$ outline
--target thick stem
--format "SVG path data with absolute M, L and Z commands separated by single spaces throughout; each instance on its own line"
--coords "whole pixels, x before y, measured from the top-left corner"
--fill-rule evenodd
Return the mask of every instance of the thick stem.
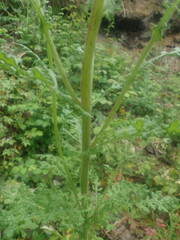
M 89 150 L 91 138 L 91 116 L 90 118 L 91 110 L 91 97 L 92 89 L 93 75 L 94 55 L 95 45 L 103 13 L 104 5 L 104 0 L 94 0 L 93 3 L 90 20 L 87 37 L 86 41 L 84 54 L 82 63 L 81 84 L 81 96 L 82 106 L 83 110 L 89 113 L 89 116 L 87 115 L 82 116 L 82 153 L 81 176 L 81 194 L 84 195 L 88 193 L 88 176 L 90 159 L 90 155 Z M 88 240 L 88 226 L 87 215 L 85 212 L 84 217 L 84 221 L 82 233 L 82 240 Z M 82 199 L 82 206 L 85 211 L 87 210 L 87 203 L 86 199 Z
M 86 42 L 85 46 L 85 50 L 82 63 L 81 84 L 81 96 L 82 106 L 83 110 L 84 110 L 90 114 L 91 114 L 91 98 L 92 88 L 93 74 L 94 56 L 95 44 L 100 24 L 101 20 L 103 14 L 104 0 L 94 0 L 92 10 Z M 88 150 L 90 145 L 91 125 L 91 117 L 87 115 L 82 117 L 82 153 L 83 157 L 82 158 L 81 181 L 81 192 L 82 194 L 86 194 L 88 189 L 88 180 L 89 158 L 89 154 Z

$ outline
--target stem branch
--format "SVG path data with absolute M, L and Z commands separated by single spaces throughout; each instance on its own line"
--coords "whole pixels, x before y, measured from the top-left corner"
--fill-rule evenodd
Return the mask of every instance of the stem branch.
M 91 148 L 95 146 L 102 136 L 104 132 L 109 125 L 112 119 L 119 107 L 123 100 L 124 96 L 129 89 L 135 79 L 137 73 L 141 67 L 142 64 L 152 48 L 155 42 L 161 40 L 163 34 L 166 28 L 168 22 L 172 16 L 180 2 L 180 0 L 175 0 L 171 5 L 166 11 L 157 26 L 154 27 L 151 38 L 141 55 L 134 68 L 128 78 L 121 92 L 120 92 L 118 97 L 108 116 L 101 128 L 100 132 L 97 134 L 91 144 Z
M 75 104 L 81 105 L 81 104 L 74 91 L 69 81 L 60 58 L 57 51 L 52 38 L 51 35 L 49 28 L 49 24 L 47 23 L 42 9 L 39 5 L 37 1 L 37 4 L 34 0 L 30 0 L 34 9 L 38 16 L 41 21 L 43 32 L 44 35 L 46 39 L 48 45 L 51 51 L 52 57 L 53 57 L 58 70 L 64 84 L 69 94 L 73 100 Z

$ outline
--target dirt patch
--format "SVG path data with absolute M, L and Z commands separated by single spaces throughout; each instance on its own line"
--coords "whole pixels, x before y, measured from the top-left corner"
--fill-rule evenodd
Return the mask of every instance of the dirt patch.
M 124 215 L 123 213 L 124 216 L 114 223 L 114 228 L 112 231 L 108 231 L 104 229 L 101 231 L 100 236 L 105 240 L 145 240 L 149 234 L 155 234 L 155 229 L 153 229 L 147 226 L 146 223 L 140 224 L 142 223 L 136 222 L 136 221 L 126 214 Z
M 155 14 L 156 13 L 162 13 L 162 9 L 161 2 L 160 0 L 148 0 L 150 1 L 144 0 L 125 0 L 127 1 L 122 1 L 122 6 L 123 10 L 119 13 L 121 15 L 122 13 L 124 17 L 133 18 L 141 18 L 148 17 Z
M 153 25 L 158 23 L 163 14 L 164 10 L 161 4 L 162 0 L 148 0 L 150 1 L 142 0 L 127 0 L 122 2 L 122 8 L 120 12 L 116 13 L 114 20 L 114 25 L 112 28 L 108 28 L 109 24 L 108 20 L 103 19 L 101 27 L 101 32 L 105 32 L 109 31 L 109 35 L 116 38 L 120 43 L 121 41 L 122 46 L 129 49 L 144 48 L 146 42 L 150 39 L 151 35 L 151 30 Z M 179 20 L 175 14 L 169 23 L 169 27 L 165 33 L 165 37 L 164 46 L 172 48 L 180 45 L 180 36 L 179 38 L 180 30 L 180 18 Z

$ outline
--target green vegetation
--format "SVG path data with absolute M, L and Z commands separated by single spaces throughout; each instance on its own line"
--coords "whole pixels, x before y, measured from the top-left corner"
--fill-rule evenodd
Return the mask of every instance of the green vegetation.
M 44 1 L 2 1 L 1 15 L 0 88 L 0 179 L 0 235 L 2 240 L 23 239 L 44 240 L 75 239 L 103 239 L 102 229 L 112 230 L 115 220 L 128 216 L 128 224 L 143 234 L 144 239 L 159 239 L 176 240 L 178 235 L 179 184 L 180 154 L 180 144 L 179 97 L 180 91 L 178 87 L 179 73 L 171 71 L 163 62 L 164 57 L 169 62 L 173 57 L 180 57 L 180 48 L 175 48 L 170 52 L 162 51 L 156 55 L 148 56 L 154 44 L 160 41 L 169 20 L 180 4 L 180 0 L 175 0 L 166 10 L 160 22 L 152 31 L 152 38 L 139 56 L 139 60 L 135 63 L 133 55 L 128 54 L 118 45 L 112 44 L 114 39 L 107 39 L 105 43 L 97 39 L 101 19 L 105 14 L 109 19 L 116 8 L 116 4 L 122 1 L 114 1 L 109 5 L 108 1 L 99 0 L 89 1 L 86 7 L 91 6 L 91 14 L 85 11 L 79 12 L 73 2 L 59 11 L 53 9 Z

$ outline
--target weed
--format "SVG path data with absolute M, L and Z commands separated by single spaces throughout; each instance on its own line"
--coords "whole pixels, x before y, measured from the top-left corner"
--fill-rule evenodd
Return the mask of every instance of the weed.
M 4 158 L 1 170 L 10 168 L 10 178 L 14 178 L 19 181 L 9 180 L 1 183 L 2 193 L 0 201 L 2 212 L 2 218 L 0 224 L 3 231 L 3 239 L 10 239 L 19 237 L 37 239 L 44 239 L 47 233 L 53 239 L 65 239 L 69 236 L 73 239 L 95 239 L 96 231 L 101 227 L 110 227 L 108 223 L 122 211 L 127 211 L 135 218 L 148 215 L 155 211 L 162 212 L 167 212 L 178 206 L 178 199 L 171 196 L 164 196 L 160 191 L 152 192 L 144 185 L 132 183 L 122 177 L 122 171 L 131 171 L 132 165 L 128 167 L 128 161 L 133 158 L 134 147 L 132 143 L 142 138 L 146 139 L 155 132 L 153 122 L 137 118 L 129 128 L 126 113 L 120 105 L 125 96 L 127 103 L 126 108 L 131 106 L 135 110 L 130 113 L 141 117 L 154 115 L 155 102 L 152 106 L 150 95 L 142 96 L 136 101 L 128 101 L 127 93 L 136 78 L 144 78 L 148 75 L 147 68 L 143 64 L 153 45 L 160 40 L 168 22 L 180 2 L 179 0 L 174 1 L 171 6 L 167 9 L 158 25 L 154 27 L 151 39 L 143 51 L 139 59 L 130 72 L 126 67 L 127 81 L 119 83 L 118 72 L 114 66 L 122 64 L 125 57 L 105 59 L 105 69 L 100 63 L 99 68 L 102 84 L 107 81 L 110 87 L 105 96 L 92 93 L 93 83 L 93 74 L 97 78 L 94 66 L 95 45 L 100 23 L 104 13 L 110 13 L 106 5 L 108 1 L 93 0 L 85 47 L 81 46 L 76 39 L 76 33 L 71 34 L 75 44 L 70 45 L 62 40 L 62 44 L 56 46 L 50 31 L 50 16 L 44 5 L 39 1 L 30 0 L 31 4 L 41 27 L 37 35 L 44 34 L 43 51 L 47 50 L 47 58 L 41 60 L 37 55 L 37 49 L 29 50 L 37 60 L 34 68 L 33 60 L 25 57 L 25 67 L 16 57 L 10 57 L 3 53 L 0 54 L 0 65 L 4 71 L 9 72 L 18 79 L 18 88 L 7 81 L 3 85 L 3 96 L 1 106 L 6 115 L 2 115 L 2 123 L 1 127 L 3 140 L 1 146 Z M 160 127 L 156 125 L 157 131 L 167 135 L 176 147 L 179 137 L 178 121 L 172 121 L 169 126 Z M 105 109 L 106 119 L 101 113 L 93 118 L 96 120 L 92 123 L 92 105 L 96 106 L 96 102 L 103 104 L 112 105 L 111 110 Z M 136 88 L 142 93 L 147 86 L 148 91 L 154 87 L 147 82 L 141 81 L 130 94 L 137 97 Z M 154 165 L 143 163 L 146 169 L 139 169 L 140 174 L 148 176 L 149 171 Z M 112 120 L 118 110 L 122 118 L 116 122 Z M 97 162 L 94 169 L 90 170 L 90 160 Z M 113 127 L 118 123 L 122 126 L 115 133 Z M 23 90 L 28 83 L 28 89 L 35 88 L 34 92 Z M 121 148 L 112 155 L 115 148 L 120 142 Z M 114 104 L 113 89 L 116 90 L 117 98 Z M 103 166 L 101 177 L 97 177 L 97 172 Z M 50 121 L 49 108 L 52 108 L 52 125 Z M 81 24 L 73 21 L 73 30 Z M 100 119 L 104 119 L 103 125 L 99 127 L 96 123 L 100 124 Z M 154 92 L 153 99 L 158 97 L 158 90 Z M 43 153 L 51 150 L 51 154 L 43 155 Z M 109 179 L 104 182 L 104 173 Z M 67 32 L 62 30 L 63 35 L 67 37 Z M 77 63 L 82 56 L 82 64 Z M 62 27 L 67 28 L 65 20 Z M 40 161 L 36 161 L 38 152 Z M 12 103 L 17 96 L 17 103 Z M 29 156 L 21 163 L 24 156 Z M 113 68 L 113 76 L 111 76 L 111 68 Z M 54 142 L 52 135 L 52 127 L 54 134 Z M 107 164 L 110 158 L 112 164 Z M 73 12 L 69 17 L 73 19 Z M 75 76 L 68 77 L 75 72 Z M 31 41 L 22 44 L 31 44 Z M 112 6 L 117 2 L 112 1 Z M 60 33 L 55 27 L 55 32 Z M 58 19 L 62 19 L 61 13 Z M 154 177 L 158 185 L 158 179 Z M 54 158 L 53 154 L 59 156 Z M 7 106 L 10 102 L 12 106 Z M 41 91 L 42 95 L 38 96 Z M 68 27 L 72 27 L 71 23 Z

